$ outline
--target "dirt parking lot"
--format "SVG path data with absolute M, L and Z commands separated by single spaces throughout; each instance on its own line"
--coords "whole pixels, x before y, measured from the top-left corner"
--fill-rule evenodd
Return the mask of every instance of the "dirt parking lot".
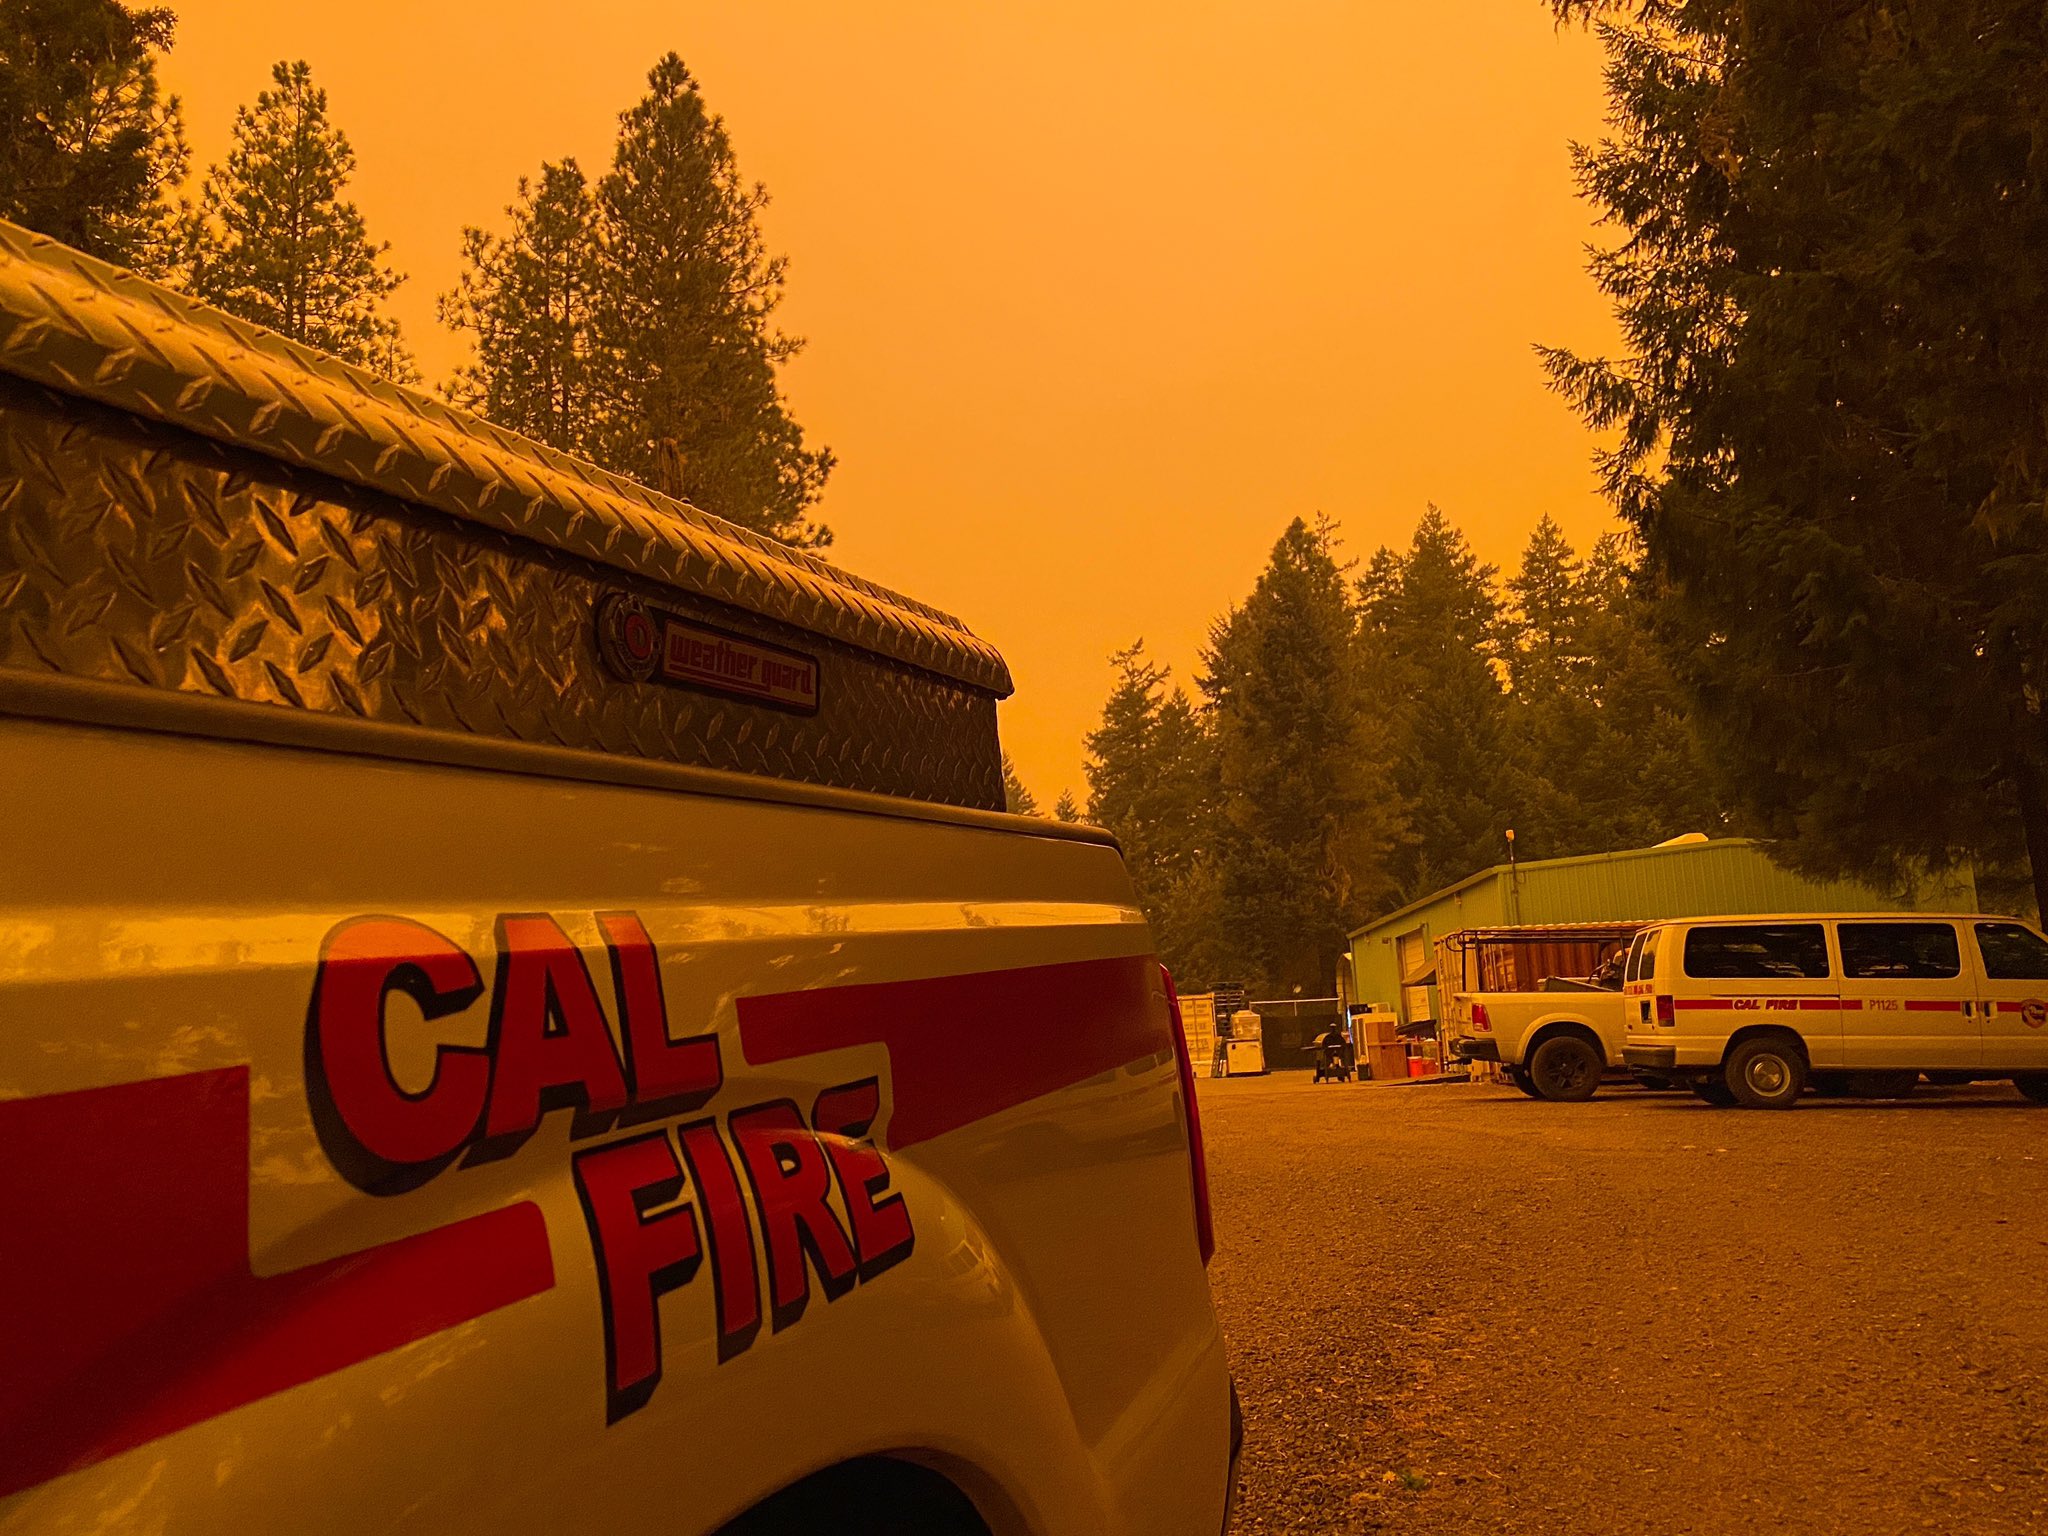
M 1544 1533 L 2030 1533 L 2048 1530 L 2048 1115 L 2002 1085 L 1933 1090 L 1900 1104 L 1810 1100 L 1787 1114 L 1710 1109 L 1688 1096 L 1610 1089 L 1588 1104 L 1540 1104 L 1505 1088 L 1458 1085 L 1315 1085 L 1294 1073 L 1200 1085 L 1220 1243 L 1211 1273 L 1248 1424 L 1238 1531 Z

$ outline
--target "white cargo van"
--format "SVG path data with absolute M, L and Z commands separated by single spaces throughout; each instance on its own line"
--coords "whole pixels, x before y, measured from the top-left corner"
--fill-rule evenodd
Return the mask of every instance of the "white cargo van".
M 1682 1081 L 1710 1103 L 1788 1109 L 1810 1085 L 1818 1092 L 1896 1096 L 1910 1091 L 1923 1073 L 1939 1080 L 2009 1079 L 2031 1101 L 2048 1104 L 2048 942 L 2034 926 L 2006 917 L 1891 913 L 1708 917 L 1665 922 L 1646 929 L 1632 942 L 1623 973 L 1629 1032 L 1623 1061 L 1638 1073 Z

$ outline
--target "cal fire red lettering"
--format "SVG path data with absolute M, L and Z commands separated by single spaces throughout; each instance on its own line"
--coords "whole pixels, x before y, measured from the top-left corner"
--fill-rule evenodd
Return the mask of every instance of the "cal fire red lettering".
M 494 990 L 491 1027 L 492 1080 L 484 1133 L 487 1139 L 524 1137 L 536 1129 L 545 1110 L 576 1102 L 593 1115 L 613 1114 L 625 1106 L 629 1095 L 612 1033 L 578 948 L 550 916 L 536 915 L 503 915 L 498 921 L 499 964 Z
M 850 1221 L 861 1281 L 865 1283 L 910 1255 L 916 1238 L 901 1194 L 878 1199 L 889 1187 L 891 1176 L 886 1162 L 868 1137 L 879 1110 L 878 1080 L 871 1078 L 822 1091 L 815 1101 L 811 1119 L 833 1168 Z
M 762 1322 L 758 1268 L 752 1230 L 731 1157 L 713 1119 L 707 1118 L 678 1127 L 677 1134 L 698 1204 L 703 1213 L 715 1289 L 719 1360 L 726 1361 L 752 1345 Z
M 425 1089 L 409 1094 L 392 1077 L 386 1035 L 386 1006 L 392 992 L 405 993 L 429 1023 L 463 1011 L 480 996 L 483 981 L 472 958 L 452 941 L 422 924 L 395 917 L 365 916 L 340 923 L 325 939 L 308 1012 L 306 1063 L 310 1108 L 323 1146 L 344 1178 L 372 1193 L 395 1193 L 422 1183 L 471 1139 L 484 1111 L 491 1073 L 487 1051 L 444 1045 L 437 1047 L 433 1077 Z
M 784 1100 L 756 1105 L 729 1115 L 728 1128 L 752 1190 L 768 1252 L 772 1325 L 777 1333 L 800 1319 L 809 1302 L 808 1268 L 815 1268 L 828 1302 L 844 1294 L 856 1281 L 857 1261 L 846 1234 L 828 1203 L 833 1177 L 824 1153 L 792 1102 Z
M 629 912 L 599 913 L 598 922 L 607 945 L 626 1044 L 626 1069 L 635 1108 L 656 1113 L 683 1112 L 707 1101 L 722 1083 L 722 1066 L 717 1036 L 711 1032 L 671 1041 L 657 951 L 638 915 Z
M 665 1129 L 586 1151 L 573 1158 L 574 1177 L 597 1259 L 606 1344 L 607 1422 L 612 1424 L 646 1404 L 663 1374 L 659 1298 L 692 1279 L 702 1259 L 694 1210 L 688 1202 L 654 1210 L 675 1200 L 682 1188 L 682 1169 Z

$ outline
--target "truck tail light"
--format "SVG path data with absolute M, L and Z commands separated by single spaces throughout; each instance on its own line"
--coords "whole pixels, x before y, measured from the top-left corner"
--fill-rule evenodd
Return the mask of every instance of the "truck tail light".
M 1206 1160 L 1195 1089 L 1195 1079 L 1176 988 L 1169 971 L 1162 965 L 1160 969 L 1171 1016 L 1173 1040 L 1185 1111 L 1193 1188 L 1198 1246 L 1203 1263 L 1207 1264 L 1213 1256 L 1214 1238 Z
M 1655 997 L 1655 1009 L 1657 1024 L 1664 1026 L 1675 1026 L 1675 1003 L 1673 995 L 1660 994 Z
M 1491 1027 L 1490 1019 L 1484 1003 L 1474 1002 L 1471 1006 L 1471 1021 L 1474 1031 L 1491 1032 Z

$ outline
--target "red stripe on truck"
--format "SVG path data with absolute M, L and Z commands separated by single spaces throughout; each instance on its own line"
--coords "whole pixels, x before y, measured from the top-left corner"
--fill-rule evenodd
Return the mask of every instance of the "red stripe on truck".
M 893 1100 L 886 1145 L 893 1150 L 916 1144 L 1140 1059 L 1173 1051 L 1170 1021 L 1159 987 L 1157 960 L 1137 956 L 744 997 L 737 1004 L 742 1050 L 747 1063 L 762 1065 L 846 1047 L 881 1044 L 889 1051 Z
M 1841 1006 L 1841 1001 L 1833 997 L 1816 998 L 1755 998 L 1675 999 L 1675 1008 L 1681 1010 L 1723 1010 L 1761 1011 L 1772 1010 L 1797 1011 L 1833 1010 Z
M 249 1246 L 249 1072 L 234 1068 L 0 1103 L 0 1228 L 7 1258 L 0 1266 L 0 1498 L 550 1289 L 554 1278 L 545 1219 L 530 1201 L 301 1269 L 262 1278 L 251 1273 Z

